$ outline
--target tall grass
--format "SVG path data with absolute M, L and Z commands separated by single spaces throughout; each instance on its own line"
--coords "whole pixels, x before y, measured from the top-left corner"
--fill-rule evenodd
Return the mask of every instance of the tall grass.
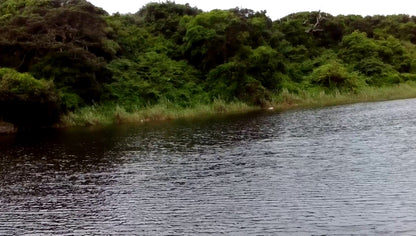
M 210 104 L 198 104 L 191 107 L 182 107 L 165 100 L 156 105 L 126 109 L 118 105 L 96 105 L 85 107 L 70 113 L 62 117 L 59 126 L 86 126 L 127 123 L 136 123 L 152 121 L 170 120 L 180 118 L 203 117 L 223 113 L 242 113 L 261 109 L 260 107 L 252 106 L 242 102 L 226 102 L 218 98 Z M 291 109 L 320 107 L 345 104 L 410 98 L 416 98 L 416 83 L 412 82 L 386 87 L 366 87 L 354 92 L 344 92 L 335 91 L 328 93 L 323 90 L 318 89 L 303 91 L 297 93 L 293 93 L 283 90 L 279 93 L 274 95 L 271 105 L 275 110 L 282 111 Z
M 218 99 L 209 104 L 200 104 L 189 107 L 182 107 L 165 100 L 155 105 L 143 107 L 130 108 L 129 111 L 118 105 L 96 105 L 82 108 L 74 112 L 72 112 L 62 117 L 59 126 L 87 126 L 113 124 L 130 123 L 136 123 L 150 121 L 172 120 L 172 119 L 208 116 L 223 113 L 240 113 L 247 112 L 259 109 L 258 107 L 248 105 L 242 102 L 228 102 Z
M 308 108 L 329 106 L 365 102 L 370 102 L 390 100 L 412 98 L 416 98 L 416 82 L 409 82 L 385 87 L 364 87 L 357 91 L 351 92 L 347 92 L 333 91 L 329 93 L 319 89 L 302 91 L 298 93 L 293 93 L 283 90 L 278 94 L 274 95 L 272 104 L 276 109 L 281 110 L 300 108 Z

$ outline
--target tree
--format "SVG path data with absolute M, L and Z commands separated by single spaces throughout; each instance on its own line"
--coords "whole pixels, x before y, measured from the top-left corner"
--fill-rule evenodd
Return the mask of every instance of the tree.
M 215 10 L 208 13 L 203 13 L 192 18 L 189 21 L 186 25 L 186 33 L 184 39 L 184 53 L 186 58 L 193 64 L 204 71 L 208 71 L 218 65 L 222 64 L 230 57 L 234 55 L 236 45 L 229 44 L 230 40 L 227 40 L 227 31 L 232 23 L 239 21 L 231 12 L 219 10 Z
M 347 69 L 344 65 L 337 61 L 332 61 L 316 68 L 315 68 L 311 75 L 312 83 L 318 85 L 322 87 L 331 89 L 332 90 L 337 89 L 349 91 L 354 91 L 360 86 L 366 85 L 361 79 L 356 73 L 349 73 Z
M 41 80 L 36 79 L 28 73 L 20 73 L 12 69 L 6 68 L 2 68 L 0 71 L 0 118 L 8 122 L 12 123 L 21 128 L 24 127 L 37 127 L 47 125 L 51 125 L 59 119 L 59 98 L 58 93 L 55 89 L 51 81 Z
M 358 32 L 360 31 L 356 31 L 351 34 L 343 37 L 340 54 L 341 58 L 347 62 L 351 63 L 354 62 L 358 62 L 365 58 L 374 58 L 378 57 L 378 46 L 375 40 L 368 38 L 366 33 Z
M 152 2 L 154 3 L 149 3 L 139 10 L 135 15 L 139 16 L 143 21 L 151 30 L 151 31 L 156 33 L 160 33 L 169 38 L 173 36 L 178 32 L 180 25 L 179 26 L 180 21 L 183 16 L 195 16 L 203 12 L 197 8 L 192 7 L 188 4 L 184 5 L 169 1 L 164 2 L 160 3 Z
M 166 99 L 180 106 L 190 106 L 196 101 L 203 102 L 205 99 L 199 72 L 185 61 L 176 61 L 171 59 L 165 55 L 154 52 L 143 53 L 136 61 L 125 59 L 113 60 L 108 66 L 114 77 L 114 81 L 106 86 L 108 90 L 107 100 L 117 103 L 129 109 L 157 103 L 164 99 Z
M 107 13 L 84 0 L 44 0 L 40 1 L 28 0 L 2 0 L 0 4 L 1 13 L 0 20 L 0 66 L 15 68 L 21 72 L 29 72 L 38 77 L 53 80 L 59 89 L 76 93 L 80 91 L 79 95 L 88 103 L 99 100 L 101 92 L 100 84 L 109 78 L 105 68 L 106 62 L 114 57 L 116 50 L 116 46 L 108 37 L 107 27 L 104 17 Z

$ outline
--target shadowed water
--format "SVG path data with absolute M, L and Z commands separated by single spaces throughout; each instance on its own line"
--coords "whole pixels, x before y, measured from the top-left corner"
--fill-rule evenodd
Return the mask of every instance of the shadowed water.
M 233 235 L 259 235 L 386 234 L 416 234 L 416 100 L 401 100 L 390 102 L 360 104 L 277 114 L 266 113 L 150 124 L 88 129 L 76 129 L 0 137 L 0 235 L 42 234 L 69 235 L 103 234 L 170 235 L 220 234 Z

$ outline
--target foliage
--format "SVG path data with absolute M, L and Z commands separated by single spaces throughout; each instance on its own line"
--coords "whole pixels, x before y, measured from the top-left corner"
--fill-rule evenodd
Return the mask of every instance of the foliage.
M 239 21 L 237 19 L 231 12 L 218 10 L 215 10 L 208 13 L 203 13 L 191 19 L 186 25 L 186 33 L 184 39 L 184 53 L 186 58 L 195 65 L 204 71 L 208 71 L 216 66 L 224 63 L 230 57 L 234 56 L 238 40 L 244 37 L 243 35 L 237 35 L 229 33 L 233 24 Z
M 3 120 L 14 124 L 21 127 L 32 126 L 49 125 L 57 121 L 59 114 L 59 97 L 51 81 L 37 80 L 27 73 L 20 73 L 12 69 L 6 68 L 2 68 L 0 71 L 0 116 Z
M 130 108 L 135 106 L 139 107 L 159 102 L 162 99 L 167 99 L 182 106 L 191 106 L 194 100 L 204 100 L 204 93 L 200 84 L 199 74 L 197 70 L 188 65 L 185 61 L 176 61 L 169 58 L 165 55 L 153 52 L 149 52 L 142 55 L 135 61 L 124 59 L 115 60 L 108 66 L 114 77 L 114 82 L 107 85 L 109 92 L 109 100 Z
M 101 9 L 95 7 L 86 1 L 82 0 L 73 0 L 69 1 L 59 0 L 27 1 L 23 0 L 15 1 L 8 0 L 0 2 L 3 14 L 0 18 L 0 66 L 15 68 L 21 72 L 29 72 L 36 77 L 54 80 L 56 87 L 61 90 L 70 91 L 79 95 L 85 103 L 99 100 L 101 93 L 101 84 L 108 78 L 108 74 L 105 70 L 105 62 L 115 56 L 115 46 L 107 36 L 106 22 L 103 17 L 106 13 Z
M 347 69 L 344 65 L 337 61 L 332 61 L 320 66 L 313 70 L 311 76 L 313 85 L 314 83 L 322 87 L 328 88 L 333 90 L 334 88 L 344 90 L 351 91 L 355 90 L 360 86 L 365 85 L 365 82 L 360 80 L 361 78 L 355 73 L 349 73 Z
M 1 70 L 3 118 L 18 124 L 28 122 L 20 115 L 24 110 L 45 115 L 41 118 L 36 118 L 30 125 L 43 125 L 53 122 L 58 115 L 73 114 L 103 106 L 115 108 L 126 113 L 164 104 L 174 104 L 177 109 L 187 109 L 203 104 L 215 103 L 220 111 L 223 104 L 236 101 L 259 106 L 268 106 L 275 97 L 301 97 L 304 92 L 334 94 L 339 93 L 356 94 L 374 87 L 391 86 L 416 81 L 416 17 L 405 15 L 382 16 L 332 15 L 321 11 L 294 13 L 273 22 L 264 11 L 256 12 L 252 10 L 237 8 L 204 12 L 198 8 L 169 1 L 148 3 L 134 14 L 109 14 L 84 0 L 0 0 L 0 68 L 15 68 Z M 14 113 L 5 113 L 11 109 L 11 103 L 21 107 L 31 103 L 31 108 L 15 109 Z M 92 116 L 97 113 L 85 112 Z M 39 80 L 33 78 L 46 78 Z
M 158 34 L 160 33 L 167 37 L 171 37 L 176 38 L 180 27 L 180 21 L 183 16 L 195 16 L 203 12 L 195 7 L 192 7 L 188 4 L 183 5 L 179 4 L 175 4 L 174 2 L 167 1 L 160 3 L 149 3 L 137 12 L 136 15 L 140 17 L 145 24 L 149 27 L 151 31 Z
M 236 98 L 251 104 L 265 106 L 270 99 L 270 94 L 258 80 L 247 74 L 245 65 L 238 62 L 231 62 L 221 65 L 210 71 L 207 80 L 207 85 L 212 99 L 220 98 L 227 101 L 231 101 Z

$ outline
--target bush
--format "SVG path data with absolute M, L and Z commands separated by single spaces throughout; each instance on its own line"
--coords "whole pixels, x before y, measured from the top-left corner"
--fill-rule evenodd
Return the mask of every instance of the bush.
M 206 83 L 207 89 L 210 93 L 211 98 L 220 98 L 226 100 L 224 101 L 229 101 L 233 100 L 236 96 L 236 92 L 238 88 L 239 84 L 241 84 L 244 79 L 245 75 L 245 69 L 243 65 L 235 62 L 229 62 L 216 67 L 210 71 L 207 77 Z
M 20 73 L 12 69 L 2 68 L 0 71 L 0 116 L 3 120 L 14 124 L 20 127 L 32 127 L 50 125 L 57 121 L 59 118 L 59 97 L 57 92 L 54 87 L 52 82 L 43 80 L 38 80 L 29 74 L 27 73 Z
M 218 98 L 223 99 L 228 102 L 237 99 L 239 99 L 250 104 L 264 106 L 271 100 L 270 94 L 264 87 L 259 80 L 247 74 L 246 68 L 243 64 L 235 62 L 228 62 L 230 63 L 223 64 L 210 71 L 207 80 L 207 87 L 213 100 Z
M 411 81 L 416 82 L 416 74 L 408 73 L 404 73 L 400 74 L 400 77 L 405 81 Z
M 385 64 L 380 60 L 376 58 L 372 57 L 373 58 L 365 58 L 360 61 L 355 67 L 355 69 L 359 71 L 361 73 L 367 76 L 380 76 L 385 70 L 386 72 L 386 67 L 389 66 Z
M 114 82 L 110 83 L 106 86 L 107 91 L 105 99 L 108 101 L 112 101 L 128 109 L 136 107 L 141 107 L 158 103 L 164 98 L 183 107 L 192 106 L 195 100 L 204 100 L 205 93 L 203 91 L 202 84 L 198 71 L 184 61 L 176 61 L 171 59 L 165 55 L 152 52 L 142 54 L 136 61 L 125 59 L 120 59 L 114 60 L 108 65 L 108 69 L 112 72 Z
M 332 61 L 317 68 L 313 70 L 311 75 L 312 79 L 312 83 L 319 85 L 322 87 L 333 89 L 335 88 L 349 91 L 354 90 L 362 85 L 366 84 L 357 74 L 353 73 L 349 73 L 344 65 L 336 61 Z
M 348 35 L 343 37 L 341 45 L 341 49 L 339 53 L 341 58 L 345 61 L 351 63 L 358 62 L 364 58 L 378 57 L 378 51 L 380 48 L 376 41 L 367 37 L 367 34 L 356 31 Z

